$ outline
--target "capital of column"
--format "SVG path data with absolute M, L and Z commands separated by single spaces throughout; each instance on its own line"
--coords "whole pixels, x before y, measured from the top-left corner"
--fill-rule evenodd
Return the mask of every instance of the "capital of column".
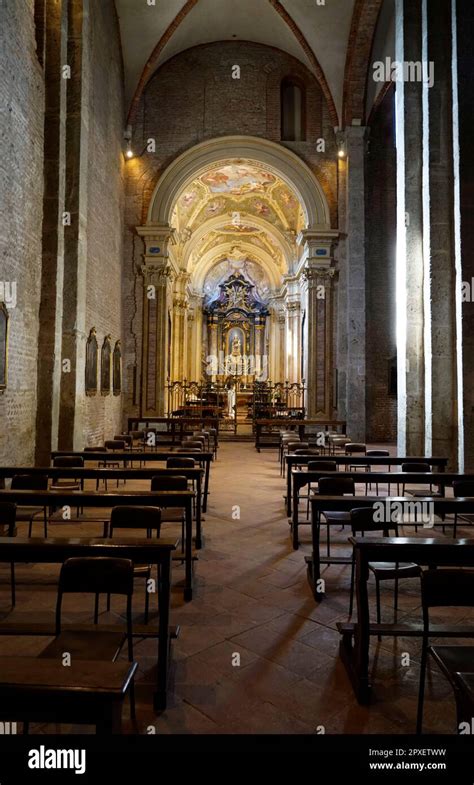
M 338 230 L 320 230 L 308 228 L 303 230 L 298 234 L 297 241 L 298 245 L 303 246 L 303 258 L 306 266 L 309 264 L 316 264 L 321 267 L 330 267 L 332 260 L 334 248 L 337 243 L 340 234 Z
M 176 233 L 175 229 L 167 224 L 150 224 L 136 227 L 137 234 L 144 239 L 145 247 L 144 261 L 147 266 L 149 262 L 167 262 L 169 254 L 169 246 L 176 244 Z
M 326 288 L 328 288 L 332 285 L 333 281 L 337 274 L 336 269 L 318 265 L 309 265 L 302 270 L 302 279 L 307 282 L 308 289 L 322 285 Z

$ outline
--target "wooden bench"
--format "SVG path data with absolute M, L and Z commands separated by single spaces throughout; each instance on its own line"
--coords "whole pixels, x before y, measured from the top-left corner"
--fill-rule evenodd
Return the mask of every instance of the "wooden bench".
M 444 472 L 448 463 L 448 459 L 436 457 L 427 458 L 423 457 L 407 457 L 393 456 L 385 457 L 357 455 L 355 456 L 331 456 L 329 459 L 327 456 L 301 455 L 290 454 L 285 457 L 287 482 L 286 501 L 288 518 L 292 513 L 292 470 L 294 466 L 303 466 L 313 461 L 317 462 L 318 460 L 335 462 L 337 466 L 346 466 L 355 464 L 365 466 L 388 466 L 390 471 L 390 466 L 400 466 L 404 463 L 427 463 L 428 465 L 437 467 L 439 472 Z M 326 472 L 324 476 L 328 476 Z
M 96 725 L 97 733 L 108 734 L 119 734 L 122 730 L 122 710 L 124 698 L 129 690 L 138 666 L 136 662 L 112 662 L 73 660 L 68 668 L 56 660 L 41 660 L 31 657 L 0 657 L 0 718 L 5 721 L 41 722 Z
M 59 538 L 28 538 L 0 538 L 0 563 L 24 563 L 61 564 L 70 557 L 100 556 L 132 559 L 135 564 L 148 564 L 157 565 L 160 577 L 157 590 L 159 610 L 158 623 L 158 636 L 155 631 L 149 631 L 149 636 L 158 638 L 156 691 L 154 695 L 154 706 L 157 711 L 166 708 L 166 694 L 168 674 L 170 641 L 173 632 L 170 627 L 171 557 L 179 542 L 173 539 L 119 539 Z M 9 635 L 38 635 L 49 634 L 42 624 L 36 630 L 34 623 L 23 630 L 13 622 L 0 622 L 0 632 Z M 134 634 L 140 635 L 140 631 L 135 630 Z
M 21 506 L 84 507 L 110 508 L 121 505 L 132 506 L 152 506 L 185 509 L 185 574 L 184 597 L 186 601 L 191 601 L 193 593 L 193 560 L 192 537 L 192 502 L 194 494 L 191 490 L 175 491 L 118 491 L 114 492 L 49 490 L 45 491 L 27 490 L 0 490 L 0 502 L 12 502 Z M 86 517 L 81 523 L 87 525 Z
M 420 473 L 416 472 L 352 472 L 344 472 L 342 477 L 353 479 L 355 484 L 367 485 L 371 483 L 388 483 L 388 495 L 390 495 L 390 484 L 400 485 L 417 484 L 438 486 L 440 495 L 444 497 L 446 487 L 452 486 L 453 482 L 464 480 L 474 480 L 474 474 L 451 473 L 441 472 Z M 310 521 L 300 521 L 298 511 L 300 489 L 311 483 L 316 484 L 321 477 L 330 477 L 341 478 L 341 472 L 315 471 L 308 471 L 294 468 L 291 472 L 291 501 L 289 506 L 291 517 L 291 523 L 294 547 L 298 545 L 298 526 L 308 524 Z
M 337 496 L 331 497 L 316 494 L 310 499 L 311 509 L 311 525 L 312 547 L 311 556 L 305 557 L 308 581 L 312 590 L 314 598 L 318 601 L 324 598 L 324 592 L 319 591 L 318 582 L 321 576 L 321 564 L 350 564 L 350 557 L 321 557 L 320 550 L 320 512 L 325 511 L 335 511 L 348 512 L 352 509 L 363 507 L 371 507 L 377 502 L 414 505 L 415 501 L 412 497 Z M 450 513 L 467 514 L 474 514 L 474 498 L 460 498 L 428 497 L 417 498 L 416 503 L 433 505 L 434 515 L 445 515 Z M 402 561 L 416 561 L 413 559 L 406 559 Z M 396 541 L 404 538 L 391 538 Z M 389 561 L 397 561 L 396 558 Z
M 156 476 L 183 476 L 192 481 L 196 494 L 196 530 L 195 543 L 196 549 L 201 549 L 203 544 L 202 535 L 202 488 L 201 481 L 204 471 L 201 467 L 189 468 L 124 468 L 114 469 L 110 468 L 70 467 L 29 467 L 18 466 L 14 467 L 0 467 L 0 489 L 4 489 L 3 481 L 16 475 L 28 474 L 32 476 L 45 475 L 54 480 L 59 479 L 80 479 L 82 482 L 87 479 L 99 480 L 150 480 Z
M 166 462 L 168 458 L 183 457 L 190 457 L 205 470 L 204 480 L 202 512 L 207 512 L 207 503 L 209 492 L 210 465 L 213 460 L 213 452 L 180 452 L 174 451 L 140 452 L 121 451 L 113 452 L 63 451 L 52 451 L 51 458 L 62 456 L 73 456 L 82 457 L 85 463 L 98 462 L 111 459 L 125 464 L 131 460 L 133 455 L 133 460 L 156 463 L 157 462 Z
M 369 676 L 369 656 L 370 636 L 377 635 L 394 637 L 403 636 L 420 637 L 424 631 L 421 616 L 419 624 L 384 624 L 378 625 L 370 623 L 368 592 L 369 562 L 413 562 L 424 566 L 453 567 L 474 567 L 474 539 L 457 539 L 445 540 L 422 538 L 398 538 L 350 538 L 355 550 L 357 619 L 356 623 L 339 623 L 337 626 L 341 634 L 340 655 L 348 674 L 359 704 L 366 704 L 370 703 L 371 687 Z M 435 637 L 459 637 L 461 631 L 459 625 L 430 625 L 431 635 Z M 474 509 L 474 499 L 464 501 L 470 512 Z

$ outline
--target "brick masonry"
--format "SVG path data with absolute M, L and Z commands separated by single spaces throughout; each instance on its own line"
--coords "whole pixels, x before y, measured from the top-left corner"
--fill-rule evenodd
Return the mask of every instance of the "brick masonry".
M 124 181 L 123 137 L 124 119 L 122 59 L 119 43 L 117 21 L 112 0 L 90 3 L 89 37 L 86 45 L 90 81 L 88 85 L 89 108 L 87 194 L 87 265 L 86 288 L 86 331 L 95 325 L 100 349 L 105 335 L 111 334 L 113 348 L 117 339 L 122 340 L 122 304 L 121 299 Z M 96 445 L 121 432 L 121 396 L 103 396 L 99 393 L 93 397 L 83 397 L 84 413 L 84 444 Z
M 17 282 L 17 305 L 10 311 L 9 330 L 9 377 L 6 392 L 0 392 L 0 463 L 15 463 L 30 462 L 34 459 L 34 443 L 36 408 L 36 376 L 38 321 L 40 289 L 42 205 L 43 183 L 43 130 L 44 92 L 43 73 L 36 52 L 36 48 L 33 0 L 1 0 L 0 5 L 0 101 L 2 108 L 0 119 L 0 266 L 0 280 Z
M 367 440 L 373 442 L 395 442 L 397 437 L 397 397 L 389 394 L 389 360 L 396 355 L 395 269 L 396 259 L 396 161 L 394 107 L 394 90 L 389 90 L 384 99 L 372 114 L 370 127 L 369 150 L 366 161 L 367 195 L 366 226 L 366 366 L 367 383 L 366 398 L 367 424 Z

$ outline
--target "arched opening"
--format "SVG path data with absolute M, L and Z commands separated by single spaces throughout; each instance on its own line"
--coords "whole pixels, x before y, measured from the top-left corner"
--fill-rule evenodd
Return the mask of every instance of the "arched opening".
M 314 352 L 303 346 L 310 332 L 316 330 L 314 291 L 303 271 L 310 260 L 326 256 L 329 267 L 332 239 L 327 202 L 318 180 L 296 155 L 280 145 L 249 137 L 231 137 L 204 142 L 180 156 L 161 176 L 150 202 L 147 225 L 137 229 L 146 239 L 145 276 L 149 265 L 150 283 L 158 282 L 155 301 L 144 300 L 144 364 L 142 378 L 163 376 L 163 412 L 173 413 L 192 410 L 194 405 L 218 406 L 223 417 L 251 425 L 257 400 L 271 412 L 277 405 L 302 416 L 308 405 L 308 380 L 316 379 Z M 330 350 L 318 356 L 320 385 L 331 385 Z M 330 295 L 318 312 L 322 330 L 331 313 Z M 312 392 L 312 407 L 331 412 L 327 394 L 322 390 L 318 405 Z M 152 409 L 153 400 L 148 396 L 142 409 Z
M 289 77 L 283 80 L 281 84 L 280 96 L 281 106 L 281 141 L 304 141 L 306 137 L 305 126 L 305 92 L 304 87 L 300 81 Z

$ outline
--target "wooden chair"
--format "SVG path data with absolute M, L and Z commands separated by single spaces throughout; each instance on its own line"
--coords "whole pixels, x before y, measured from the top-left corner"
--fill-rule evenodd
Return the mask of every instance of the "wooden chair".
M 418 463 L 404 463 L 401 467 L 402 472 L 411 473 L 409 472 L 427 473 L 431 473 L 431 466 L 427 463 L 422 462 Z M 420 497 L 422 498 L 428 495 L 440 496 L 440 493 L 433 493 L 431 484 L 430 484 L 428 493 L 425 491 L 408 491 L 409 494 L 414 497 Z M 406 484 L 402 483 L 402 496 L 405 496 L 405 490 Z M 415 532 L 418 532 L 418 527 L 415 522 Z M 445 529 L 443 525 L 443 534 Z
M 366 457 L 390 457 L 390 452 L 387 450 L 377 449 L 372 450 L 366 450 Z M 372 471 L 372 466 L 368 465 L 367 469 L 368 473 Z M 376 495 L 378 495 L 378 483 L 379 482 L 375 483 L 376 487 Z M 388 494 L 390 497 L 390 483 L 388 486 Z M 370 483 L 369 488 L 373 487 Z
M 146 530 L 146 537 L 151 538 L 154 531 L 159 539 L 161 532 L 161 509 L 157 507 L 129 506 L 119 506 L 112 508 L 111 512 L 109 532 L 110 538 L 113 538 L 115 529 L 121 529 Z M 133 570 L 134 577 L 143 578 L 145 581 L 145 597 L 144 618 L 145 624 L 148 624 L 149 614 L 149 600 L 148 581 L 151 576 L 152 565 L 134 565 Z M 107 596 L 107 610 L 110 611 L 110 593 Z
M 42 515 L 44 527 L 44 536 L 47 537 L 47 529 L 48 519 L 47 506 L 39 507 L 25 505 L 16 507 L 16 523 L 29 521 L 28 537 L 31 537 L 33 522 L 38 519 L 37 516 Z M 48 475 L 26 475 L 16 475 L 12 478 L 11 485 L 11 490 L 48 490 Z
M 376 589 L 376 602 L 377 624 L 381 624 L 380 582 L 387 580 L 394 580 L 394 609 L 395 617 L 398 610 L 398 584 L 400 579 L 407 578 L 419 577 L 422 571 L 420 566 L 414 563 L 382 562 L 369 563 L 369 570 L 374 574 Z M 398 537 L 398 528 L 395 522 L 380 523 L 373 520 L 374 511 L 371 506 L 350 510 L 352 533 L 354 537 L 359 535 L 364 536 L 368 532 L 380 532 L 386 537 L 390 536 L 390 529 L 394 532 L 393 536 Z M 351 580 L 349 616 L 352 616 L 355 578 L 355 555 L 353 551 L 351 570 Z M 377 639 L 381 641 L 380 634 Z
M 474 497 L 474 481 L 464 480 L 454 481 L 452 485 L 454 497 Z M 456 538 L 458 515 L 456 512 L 454 516 L 453 538 Z M 472 525 L 472 517 L 463 515 L 462 519 Z
M 431 569 L 423 572 L 421 579 L 421 591 L 423 615 L 423 634 L 416 733 L 422 734 L 425 682 L 428 657 L 432 657 L 450 684 L 458 701 L 460 685 L 456 677 L 456 673 L 474 673 L 474 646 L 429 645 L 430 631 L 430 609 L 437 607 L 474 607 L 474 571 L 459 569 Z M 459 626 L 458 631 L 452 631 L 449 637 L 464 638 L 474 638 L 474 628 Z M 436 630 L 436 638 L 444 638 L 442 631 Z
M 309 461 L 308 464 L 308 472 L 314 471 L 329 472 L 337 472 L 337 465 L 335 461 Z M 313 486 L 309 482 L 308 487 L 307 504 L 306 515 L 308 518 L 309 514 L 309 503 Z
M 84 459 L 80 456 L 56 456 L 53 460 L 53 467 L 72 468 L 84 468 Z M 63 479 L 57 478 L 50 486 L 51 490 L 83 490 L 84 485 L 82 479 Z M 77 508 L 77 516 L 81 513 L 83 509 Z
M 188 489 L 188 482 L 186 477 L 181 475 L 166 476 L 162 475 L 153 477 L 151 481 L 151 491 L 180 491 Z M 181 523 L 181 552 L 184 553 L 185 531 L 185 510 L 179 508 L 167 509 L 161 509 L 161 523 Z
M 349 442 L 345 446 L 345 455 L 351 456 L 355 454 L 359 454 L 366 455 L 366 444 Z M 360 468 L 364 471 L 368 471 L 368 468 L 366 464 L 360 464 L 354 463 L 353 465 L 349 465 L 349 471 L 357 471 L 358 468 Z
M 69 652 L 71 659 L 116 661 L 125 642 L 127 643 L 129 661 L 133 662 L 132 605 L 134 570 L 132 561 L 128 559 L 105 557 L 74 557 L 65 561 L 62 566 L 59 578 L 56 611 L 56 637 L 40 654 L 40 658 L 62 660 L 64 652 Z M 62 630 L 62 611 L 64 594 L 92 594 L 97 598 L 101 593 L 126 596 L 126 631 L 98 631 L 96 620 L 92 630 L 88 627 Z M 130 688 L 131 708 L 131 717 L 135 720 L 135 705 L 133 682 Z
M 16 534 L 16 513 L 17 507 L 15 504 L 7 502 L 6 503 L 0 502 L 0 529 L 2 529 L 2 536 L 14 537 Z M 13 561 L 10 565 L 11 602 L 12 608 L 15 607 L 16 601 L 15 568 Z
M 105 452 L 123 452 L 126 448 L 126 443 L 123 439 L 105 440 Z M 108 468 L 120 468 L 120 463 L 107 458 L 98 463 L 99 467 Z M 104 483 L 106 492 L 108 488 L 107 482 L 107 478 L 104 478 Z M 116 485 L 119 486 L 119 481 L 117 478 Z M 99 480 L 97 480 L 96 489 L 98 489 L 98 484 Z
M 355 495 L 355 484 L 353 479 L 344 477 L 336 478 L 321 477 L 318 483 L 318 492 L 320 495 L 331 496 Z M 330 527 L 331 523 L 341 522 L 343 530 L 346 523 L 350 523 L 351 517 L 349 512 L 325 511 L 321 511 L 327 522 L 327 556 L 330 557 Z

